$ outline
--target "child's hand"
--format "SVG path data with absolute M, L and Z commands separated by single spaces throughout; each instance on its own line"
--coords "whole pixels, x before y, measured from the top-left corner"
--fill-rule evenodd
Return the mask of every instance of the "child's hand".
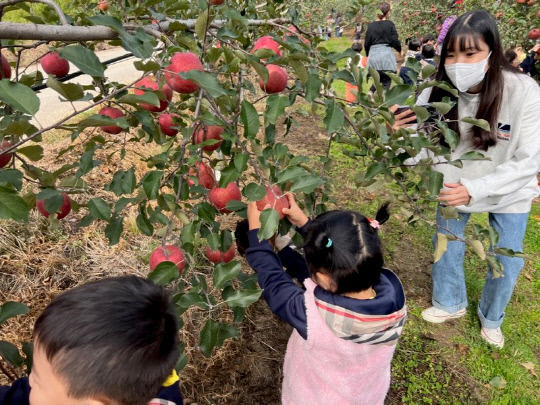
M 247 217 L 249 226 L 249 230 L 258 229 L 261 227 L 260 216 L 260 212 L 257 207 L 257 203 L 255 202 L 248 202 L 247 207 Z
M 288 200 L 290 208 L 283 208 L 282 213 L 287 216 L 287 218 L 294 226 L 301 227 L 305 225 L 308 221 L 308 217 L 304 213 L 297 204 L 292 193 L 287 193 L 286 196 Z

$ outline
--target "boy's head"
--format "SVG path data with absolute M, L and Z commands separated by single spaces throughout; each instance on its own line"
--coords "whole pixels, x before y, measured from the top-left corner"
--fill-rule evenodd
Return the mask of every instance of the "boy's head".
M 435 43 L 435 36 L 432 34 L 427 34 L 423 37 L 422 44 L 428 44 L 428 43 L 432 45 Z
M 179 355 L 177 314 L 164 289 L 143 278 L 132 276 L 124 276 L 105 279 L 85 284 L 63 293 L 51 302 L 37 320 L 34 332 L 34 358 L 30 381 L 31 388 L 30 405 L 143 405 L 152 399 L 174 367 Z
M 358 53 L 362 52 L 363 48 L 363 46 L 361 42 L 355 42 L 351 47 L 352 50 Z
M 410 40 L 408 44 L 408 49 L 412 51 L 417 52 L 420 50 L 421 44 L 420 40 L 418 38 L 414 38 Z
M 433 45 L 429 44 L 425 44 L 422 48 L 422 57 L 425 59 L 433 59 L 435 56 L 435 49 Z

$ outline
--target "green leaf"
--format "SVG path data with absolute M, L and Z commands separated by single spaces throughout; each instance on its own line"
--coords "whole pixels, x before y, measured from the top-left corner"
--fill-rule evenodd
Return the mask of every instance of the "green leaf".
M 159 191 L 161 187 L 161 183 L 163 176 L 163 171 L 151 171 L 146 173 L 146 174 L 141 181 L 144 191 L 148 199 L 152 200 L 157 198 Z
M 460 160 L 491 160 L 491 158 L 486 156 L 480 152 L 476 151 L 470 151 L 465 153 L 458 158 Z
M 438 262 L 446 250 L 447 248 L 447 241 L 448 243 L 447 235 L 443 234 L 444 233 L 437 232 L 437 236 L 436 247 L 434 254 L 434 262 Z
M 254 138 L 257 134 L 259 130 L 260 126 L 259 116 L 256 110 L 252 104 L 248 100 L 243 100 L 241 106 L 241 112 L 240 117 L 244 126 L 244 136 L 247 138 Z
M 489 122 L 483 119 L 479 119 L 471 117 L 466 117 L 461 119 L 462 122 L 468 123 L 479 127 L 485 131 L 489 132 L 490 131 L 490 127 Z
M 213 282 L 214 288 L 223 288 L 226 283 L 231 280 L 235 278 L 240 273 L 241 269 L 241 262 L 234 260 L 228 263 L 220 263 L 216 266 L 213 277 Z
M 120 216 L 115 218 L 110 222 L 107 225 L 105 229 L 105 234 L 109 241 L 109 246 L 113 246 L 113 245 L 117 244 L 123 231 L 123 217 Z
M 320 186 L 324 183 L 323 179 L 317 176 L 311 175 L 303 176 L 298 178 L 294 181 L 290 191 L 293 192 L 300 192 L 309 193 L 313 192 L 316 188 Z
M 393 87 L 386 93 L 385 100 L 385 104 L 390 107 L 397 104 L 401 104 L 408 99 L 412 92 L 412 87 L 408 85 L 397 85 Z
M 84 94 L 84 90 L 82 85 L 73 83 L 64 83 L 57 80 L 51 75 L 49 75 L 46 83 L 47 87 L 51 88 L 58 93 L 68 101 L 75 101 L 83 98 Z
M 29 313 L 29 309 L 26 305 L 19 302 L 9 301 L 5 301 L 0 307 L 0 326 L 8 319 L 19 315 L 23 315 Z
M 158 96 L 155 92 L 150 91 L 146 91 L 140 95 L 131 94 L 127 94 L 118 99 L 118 103 L 124 103 L 136 106 L 142 104 L 149 104 L 155 106 L 160 106 L 160 100 Z
M 293 181 L 298 178 L 304 176 L 308 175 L 308 174 L 307 170 L 299 166 L 295 166 L 288 168 L 280 173 L 278 177 L 277 183 L 284 183 L 289 181 Z
M 103 65 L 99 60 L 93 51 L 81 45 L 71 45 L 63 48 L 60 52 L 60 56 L 71 62 L 84 73 L 94 77 L 104 77 L 104 69 Z
M 0 341 L 0 356 L 7 362 L 11 365 L 15 367 L 20 367 L 23 363 L 23 359 L 19 352 L 18 348 L 13 344 L 6 341 Z
M 437 171 L 433 170 L 431 170 L 428 175 L 428 190 L 431 196 L 438 196 L 443 185 L 443 182 L 444 178 L 443 174 Z
M 322 83 L 322 82 L 317 74 L 310 74 L 307 82 L 305 86 L 306 90 L 305 97 L 308 102 L 313 102 L 313 100 L 319 96 Z
M 211 356 L 213 348 L 221 346 L 226 339 L 240 335 L 237 328 L 232 325 L 227 324 L 214 321 L 213 319 L 208 319 L 200 334 L 200 349 L 204 356 L 209 357 Z
M 31 145 L 29 146 L 28 146 L 17 149 L 17 153 L 21 154 L 25 156 L 31 160 L 35 162 L 40 160 L 43 158 L 44 154 L 43 148 L 39 145 Z
M 116 196 L 120 196 L 124 194 L 130 194 L 134 191 L 136 184 L 136 179 L 134 169 L 132 166 L 128 171 L 124 171 L 120 170 L 115 173 L 111 182 L 109 185 L 106 185 L 106 190 L 112 191 Z
M 195 32 L 198 38 L 202 41 L 205 36 L 207 26 L 209 22 L 209 8 L 206 8 L 198 17 L 195 23 Z
M 489 383 L 490 385 L 501 390 L 506 388 L 507 384 L 506 380 L 501 376 L 495 376 Z
M 301 83 L 305 84 L 309 79 L 309 75 L 307 70 L 303 63 L 299 61 L 295 60 L 289 60 L 289 66 L 291 66 L 296 74 Z
M 248 154 L 244 153 L 239 153 L 234 156 L 233 162 L 234 160 L 234 165 L 236 169 L 237 170 L 242 173 L 243 172 L 247 169 L 247 163 L 249 158 Z
M 240 289 L 242 290 L 237 290 L 232 294 L 228 296 L 225 300 L 229 306 L 234 307 L 246 307 L 252 304 L 258 300 L 262 294 L 262 289 Z
M 481 260 L 486 260 L 486 255 L 484 247 L 481 241 L 476 239 L 469 239 L 468 241 L 469 243 L 476 253 Z
M 179 277 L 179 270 L 175 263 L 169 261 L 165 261 L 158 264 L 154 270 L 148 275 L 148 279 L 152 281 L 157 285 L 166 286 Z
M 88 201 L 88 208 L 90 213 L 93 217 L 107 221 L 109 221 L 111 216 L 111 210 L 109 206 L 103 199 L 99 198 L 93 198 Z
M 0 100 L 9 105 L 14 109 L 30 115 L 35 115 L 39 109 L 40 105 L 40 101 L 36 94 L 28 87 L 19 83 L 10 81 L 6 79 L 0 80 Z
M 326 113 L 325 117 L 323 121 L 326 126 L 328 134 L 334 133 L 341 129 L 343 125 L 344 119 L 344 115 L 343 111 L 339 105 L 333 100 L 327 100 L 326 105 Z
M 18 221 L 27 221 L 30 209 L 27 205 L 25 201 L 14 191 L 6 187 L 0 186 L 0 219 L 12 219 Z
M 387 167 L 386 163 L 380 162 L 373 162 L 369 167 L 366 172 L 365 176 L 365 180 L 367 181 L 371 180 L 377 175 L 386 171 Z
M 430 64 L 428 64 L 424 66 L 421 71 L 421 75 L 423 79 L 427 79 L 428 78 L 436 72 L 436 67 Z
M 86 119 L 82 120 L 77 124 L 77 128 L 81 130 L 89 127 L 93 127 L 113 125 L 119 126 L 123 129 L 129 128 L 129 125 L 125 117 L 121 117 L 119 118 L 113 119 L 109 117 L 97 114 L 95 114 Z
M 287 97 L 275 95 L 274 94 L 268 97 L 267 102 L 265 113 L 265 117 L 267 122 L 271 124 L 276 124 L 277 119 L 281 117 L 284 113 L 285 107 L 289 105 L 289 101 Z
M 279 222 L 279 217 L 277 211 L 273 209 L 267 209 L 262 211 L 260 215 L 261 227 L 258 232 L 257 236 L 258 236 L 259 240 L 265 240 L 271 238 L 276 232 L 278 228 Z
M 228 95 L 227 91 L 222 87 L 220 83 L 214 75 L 207 73 L 203 71 L 195 70 L 180 73 L 180 76 L 184 79 L 188 79 L 194 82 L 207 91 L 210 96 L 214 98 L 217 98 L 223 95 Z
M 0 171 L 0 183 L 9 184 L 13 186 L 16 190 L 21 191 L 23 182 L 23 173 L 18 170 L 14 169 L 4 169 Z
M 242 192 L 245 197 L 250 201 L 257 201 L 263 198 L 266 194 L 266 189 L 265 187 L 255 183 L 249 183 L 248 185 L 243 188 Z
M 219 182 L 220 187 L 225 187 L 230 183 L 235 181 L 241 176 L 241 172 L 237 170 L 237 168 L 233 165 L 228 166 L 224 169 L 221 172 L 221 176 Z

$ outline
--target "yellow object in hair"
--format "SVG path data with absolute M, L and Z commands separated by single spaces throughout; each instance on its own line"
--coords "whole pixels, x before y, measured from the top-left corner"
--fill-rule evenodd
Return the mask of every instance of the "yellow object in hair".
M 176 371 L 176 370 L 173 369 L 171 373 L 162 385 L 163 387 L 167 387 L 172 385 L 176 382 L 179 381 L 179 377 Z

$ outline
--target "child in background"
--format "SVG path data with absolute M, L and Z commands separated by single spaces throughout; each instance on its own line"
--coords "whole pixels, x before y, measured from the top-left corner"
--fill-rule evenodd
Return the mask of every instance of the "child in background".
M 420 39 L 415 38 L 408 41 L 408 49 L 405 56 L 404 62 L 400 70 L 399 74 L 405 84 L 410 85 L 414 84 L 411 78 L 408 73 L 412 70 L 410 68 L 406 67 L 406 63 L 409 58 L 413 58 L 420 61 L 421 57 L 420 52 L 421 44 Z
M 281 210 L 304 238 L 304 253 L 311 277 L 305 280 L 305 292 L 282 270 L 280 260 L 267 241 L 259 241 L 256 234 L 260 225 L 260 214 L 255 203 L 248 203 L 249 238 L 250 246 L 246 253 L 249 264 L 257 273 L 260 286 L 264 289 L 263 295 L 273 312 L 294 327 L 285 356 L 282 396 L 282 404 L 383 404 L 390 384 L 390 366 L 394 351 L 406 317 L 406 308 L 403 287 L 395 274 L 384 268 L 378 229 L 389 217 L 386 204 L 379 210 L 374 220 L 352 211 L 332 211 L 322 214 L 310 221 L 296 203 L 292 195 L 286 194 L 291 208 Z
M 11 387 L 0 387 L 0 405 L 181 405 L 183 401 L 174 367 L 179 357 L 178 328 L 176 311 L 164 289 L 143 278 L 131 276 L 104 279 L 79 286 L 61 294 L 50 303 L 36 322 L 34 332 L 34 353 L 32 370 L 29 377 L 18 379 Z
M 350 83 L 346 82 L 346 100 L 349 106 L 353 106 L 356 102 L 356 96 L 358 91 L 358 87 Z M 361 42 L 354 42 L 351 49 L 357 53 L 359 57 L 359 60 L 357 66 L 363 68 L 367 67 L 368 58 L 362 55 L 363 46 Z M 352 66 L 353 58 L 349 58 L 347 64 L 349 70 Z
M 420 63 L 421 61 L 422 66 L 429 64 L 436 66 L 435 62 L 434 61 L 435 53 L 435 49 L 433 45 L 429 44 L 425 44 L 422 48 L 421 54 L 421 58 Z

